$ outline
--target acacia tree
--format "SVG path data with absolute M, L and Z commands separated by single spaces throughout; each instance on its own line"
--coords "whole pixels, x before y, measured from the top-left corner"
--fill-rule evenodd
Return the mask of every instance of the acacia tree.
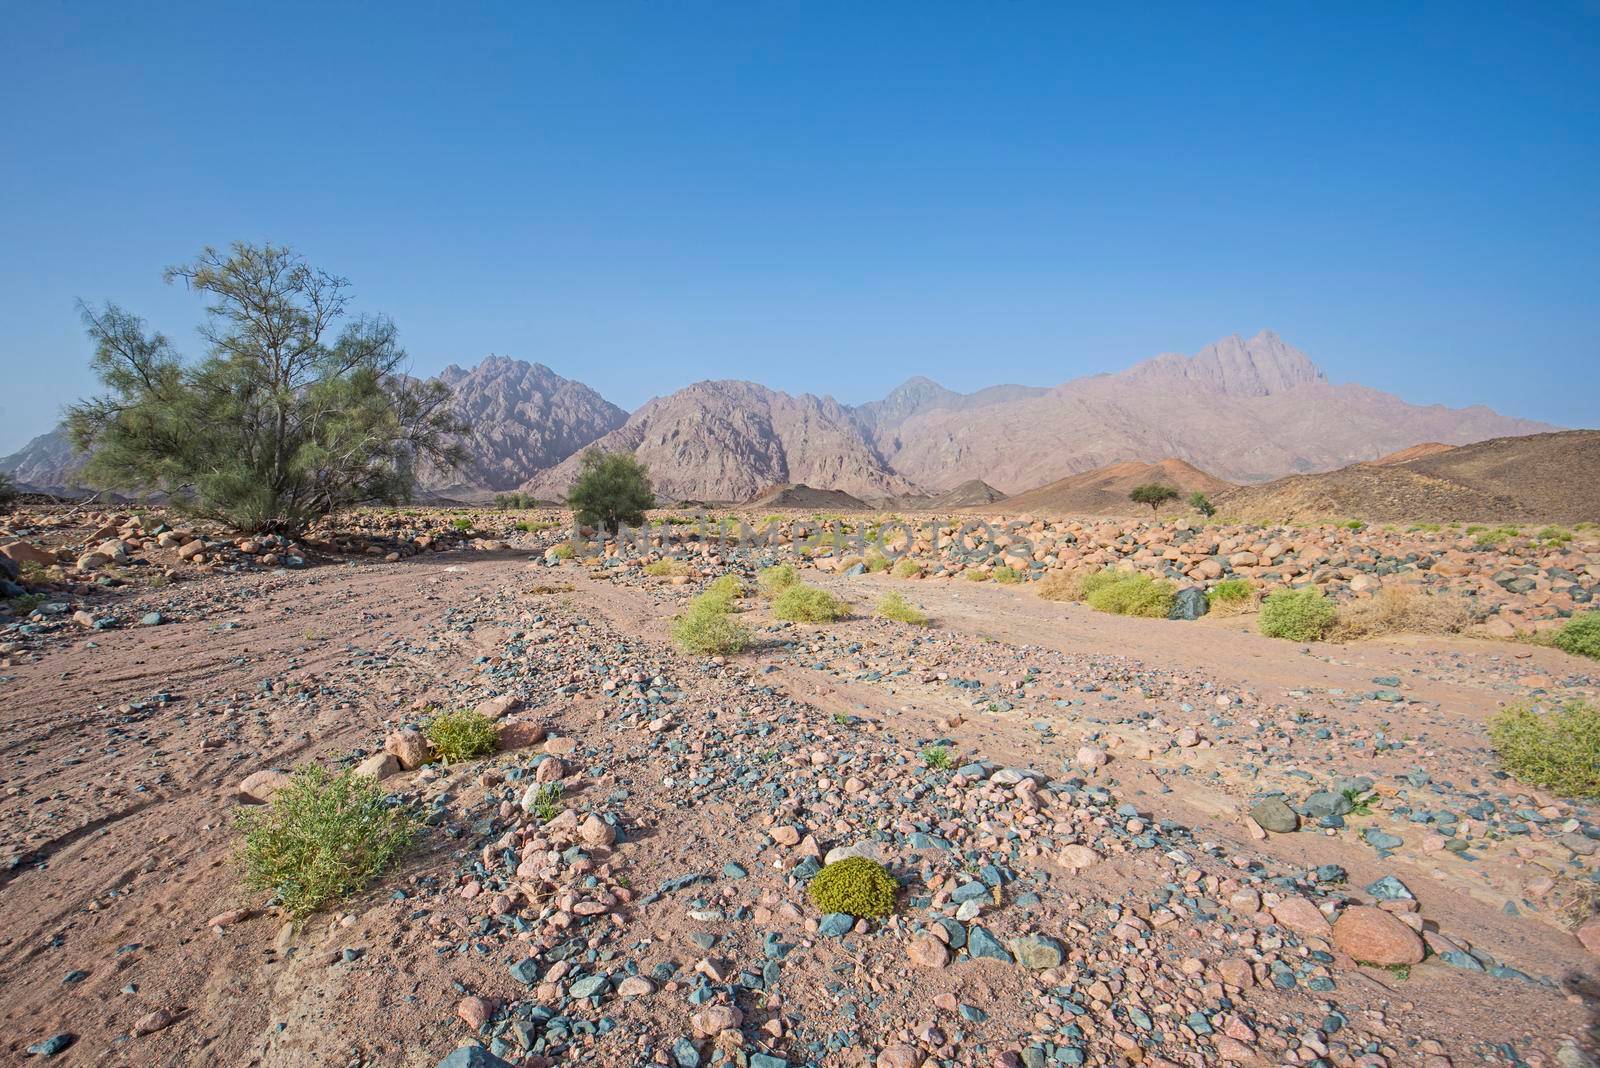
M 632 454 L 624 451 L 612 452 L 591 448 L 582 455 L 578 474 L 568 495 L 568 502 L 580 524 L 602 527 L 610 534 L 616 534 L 622 523 L 638 526 L 644 522 L 644 512 L 656 505 L 647 468 Z
M 1151 507 L 1154 514 L 1161 504 L 1178 498 L 1178 493 L 1173 487 L 1157 483 L 1148 483 L 1136 487 L 1129 493 L 1129 498 L 1133 503 L 1147 504 Z
M 405 359 L 393 322 L 384 316 L 348 316 L 348 281 L 310 266 L 289 247 L 237 243 L 226 253 L 207 247 L 192 264 L 166 269 L 165 278 L 211 297 L 200 333 L 209 350 L 201 360 L 186 363 L 162 334 L 147 332 L 144 321 L 110 303 L 98 311 L 79 303 L 88 334 L 96 346 L 92 363 L 107 392 L 68 408 L 68 426 L 78 448 L 92 451 L 84 478 L 100 488 L 165 492 L 180 508 L 249 531 L 300 531 L 315 517 L 358 503 L 403 500 L 410 495 L 420 460 L 452 468 L 465 458 L 457 436 L 466 429 L 455 416 L 448 388 L 438 381 L 418 382 L 399 371 Z

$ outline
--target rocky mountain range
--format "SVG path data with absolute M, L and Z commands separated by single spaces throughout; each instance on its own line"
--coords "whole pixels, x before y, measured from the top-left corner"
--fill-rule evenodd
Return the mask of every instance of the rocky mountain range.
M 551 499 L 565 496 L 585 445 L 632 451 L 650 467 L 663 500 L 750 501 L 777 486 L 799 483 L 877 500 L 937 493 L 976 479 L 1009 496 L 1125 460 L 1178 460 L 1233 483 L 1255 483 L 1291 474 L 1335 470 L 1426 441 L 1455 444 L 1556 430 L 1546 424 L 1499 415 L 1486 407 L 1421 406 L 1357 384 L 1333 385 L 1309 358 L 1268 330 L 1249 339 L 1231 335 L 1190 356 L 1163 354 L 1121 371 L 1076 378 L 1053 387 L 1000 385 L 963 395 L 919 375 L 878 400 L 851 407 L 826 396 L 793 395 L 746 381 L 702 381 L 646 403 L 630 416 L 586 385 L 563 377 L 544 366 L 492 355 L 470 369 L 450 365 L 440 376 L 456 393 L 460 412 L 473 427 L 466 470 L 424 473 L 423 491 L 468 498 L 518 488 Z M 38 488 L 72 487 L 81 462 L 59 428 L 0 461 L 19 483 Z

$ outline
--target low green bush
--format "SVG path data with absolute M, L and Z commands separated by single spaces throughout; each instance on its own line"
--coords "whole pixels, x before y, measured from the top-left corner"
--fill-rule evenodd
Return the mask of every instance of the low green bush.
M 723 599 L 731 604 L 746 595 L 746 589 L 743 582 L 736 574 L 723 574 L 706 586 L 704 593 Z
M 335 775 L 313 765 L 296 772 L 290 783 L 273 795 L 268 806 L 242 809 L 235 820 L 243 837 L 238 856 L 248 890 L 271 892 L 291 916 L 300 917 L 368 886 L 412 845 L 418 828 L 414 810 L 391 803 L 377 782 L 350 769 Z
M 1268 596 L 1263 603 L 1258 620 L 1258 628 L 1263 635 L 1294 641 L 1314 641 L 1325 637 L 1337 622 L 1337 610 L 1334 603 L 1314 588 L 1307 587 L 1293 590 L 1278 590 Z
M 923 575 L 923 566 L 916 561 L 908 557 L 903 557 L 894 564 L 891 574 L 895 577 L 904 579 L 919 578 Z
M 1154 579 L 1145 574 L 1104 571 L 1086 578 L 1083 585 L 1084 597 L 1089 605 L 1099 611 L 1115 614 L 1151 618 L 1169 618 L 1176 594 L 1176 587 L 1171 582 Z
M 450 764 L 487 755 L 497 748 L 499 727 L 494 720 L 473 710 L 464 709 L 440 714 L 427 723 L 424 733 L 439 758 Z
M 757 585 L 762 596 L 770 599 L 776 597 L 785 590 L 799 583 L 799 571 L 791 564 L 781 564 L 761 570 L 757 576 Z
M 645 574 L 652 577 L 681 577 L 689 575 L 690 567 L 683 561 L 668 557 L 646 564 L 643 569 Z
M 774 614 L 780 619 L 797 622 L 831 622 L 844 618 L 848 613 L 847 605 L 823 589 L 801 585 L 792 585 L 783 590 L 774 601 L 773 608 Z
M 1250 600 L 1254 593 L 1254 586 L 1249 580 L 1240 578 L 1231 578 L 1219 582 L 1207 592 L 1209 602 L 1238 603 Z
M 1553 645 L 1571 654 L 1600 659 L 1600 611 L 1592 611 L 1579 615 L 1575 615 L 1553 634 L 1550 640 Z
M 899 592 L 888 592 L 879 602 L 875 611 L 877 617 L 919 626 L 927 626 L 930 618 L 921 610 L 909 602 Z
M 1021 582 L 1023 578 L 1022 573 L 1007 564 L 993 568 L 992 577 L 995 582 L 1002 584 L 1016 584 Z
M 731 617 L 732 600 L 725 595 L 707 591 L 693 599 L 682 613 L 674 619 L 671 630 L 674 641 L 685 652 L 696 655 L 725 655 L 739 652 L 749 644 L 751 637 L 750 631 Z
M 1490 725 L 1490 738 L 1507 771 L 1520 780 L 1572 798 L 1600 798 L 1600 707 L 1578 699 L 1543 713 L 1530 702 L 1508 706 L 1496 714 Z
M 891 874 L 881 864 L 864 857 L 849 857 L 825 866 L 807 885 L 808 896 L 822 913 L 842 913 L 857 917 L 877 918 L 893 914 L 899 886 Z

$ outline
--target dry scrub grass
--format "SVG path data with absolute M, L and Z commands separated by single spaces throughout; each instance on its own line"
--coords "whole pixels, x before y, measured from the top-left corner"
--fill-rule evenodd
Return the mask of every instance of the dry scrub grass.
M 1082 601 L 1085 595 L 1085 582 L 1090 576 L 1098 572 L 1094 569 L 1077 568 L 1052 571 L 1038 582 L 1038 595 L 1042 598 L 1054 601 Z
M 1359 599 L 1340 606 L 1330 637 L 1335 640 L 1350 640 L 1396 634 L 1445 635 L 1459 633 L 1474 622 L 1474 613 L 1465 599 L 1457 595 L 1432 594 L 1411 587 L 1393 586 L 1381 588 L 1373 597 Z

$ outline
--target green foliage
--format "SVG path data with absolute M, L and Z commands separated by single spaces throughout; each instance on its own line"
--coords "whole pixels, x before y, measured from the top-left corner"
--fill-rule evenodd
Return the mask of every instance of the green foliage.
M 988 572 L 978 568 L 970 568 L 962 573 L 964 579 L 974 582 L 985 582 L 989 580 L 990 576 Z
M 487 755 L 496 751 L 499 729 L 494 720 L 473 710 L 464 709 L 440 714 L 427 724 L 424 733 L 441 760 L 451 764 Z
M 687 576 L 690 570 L 688 565 L 683 561 L 668 557 L 645 565 L 644 570 L 645 574 L 654 577 L 676 577 Z
M 671 630 L 673 639 L 683 651 L 696 655 L 723 655 L 737 653 L 748 645 L 751 638 L 750 632 L 731 617 L 732 600 L 724 594 L 708 591 L 694 598 L 682 613 L 674 619 Z
M 540 785 L 536 790 L 529 808 L 532 814 L 543 824 L 557 817 L 563 811 L 564 788 L 561 782 L 551 782 Z
M 1571 617 L 1550 639 L 1553 645 L 1571 654 L 1600 659 L 1600 611 L 1592 611 Z
M 893 913 L 899 886 L 893 877 L 881 864 L 864 857 L 849 857 L 825 866 L 807 885 L 807 893 L 818 909 L 825 913 L 843 913 L 860 918 L 884 917 Z
M 581 524 L 603 528 L 607 533 L 616 534 L 622 524 L 637 526 L 644 524 L 646 511 L 656 506 L 647 467 L 629 452 L 607 452 L 592 447 L 582 454 L 578 475 L 568 495 L 568 502 Z
M 575 555 L 576 551 L 574 547 L 570 541 L 562 541 L 551 547 L 547 552 L 560 560 L 565 560 L 570 559 Z
M 744 597 L 746 593 L 746 588 L 739 576 L 729 573 L 718 577 L 706 586 L 704 594 L 721 598 L 730 603 Z
M 1414 524 L 1408 529 L 1412 532 L 1416 532 L 1437 533 L 1443 529 L 1439 523 L 1427 522 Z
M 1364 530 L 1367 524 L 1363 521 L 1356 519 L 1352 519 L 1340 524 L 1344 529 L 1348 529 L 1352 531 L 1359 531 Z
M 869 549 L 864 556 L 863 565 L 868 573 L 878 573 L 889 569 L 891 563 L 881 552 L 875 549 Z
M 1572 532 L 1564 528 L 1552 525 L 1544 527 L 1537 532 L 1536 537 L 1540 542 L 1564 545 L 1572 540 L 1574 536 Z
M 1115 614 L 1152 618 L 1166 618 L 1170 615 L 1177 590 L 1171 582 L 1154 579 L 1142 573 L 1129 573 L 1107 570 L 1088 577 L 1083 584 L 1083 596 L 1089 605 L 1099 611 Z
M 1545 713 L 1528 703 L 1506 706 L 1490 723 L 1490 738 L 1507 770 L 1519 780 L 1552 790 L 1565 797 L 1600 798 L 1600 706 L 1576 699 Z
M 877 617 L 918 626 L 927 626 L 930 618 L 921 610 L 909 602 L 900 593 L 891 591 L 883 596 L 876 608 L 875 613 Z
M 1205 494 L 1196 490 L 1188 499 L 1189 506 L 1208 518 L 1215 515 L 1216 509 Z
M 456 517 L 451 522 L 451 526 L 456 530 L 460 532 L 465 532 L 473 529 L 473 521 L 468 517 Z
M 1312 641 L 1324 638 L 1337 622 L 1337 611 L 1334 603 L 1314 588 L 1307 587 L 1293 590 L 1278 590 L 1268 596 L 1263 603 L 1258 620 L 1258 628 L 1265 636 L 1295 641 Z
M 39 593 L 29 593 L 9 599 L 5 602 L 11 612 L 16 616 L 24 617 L 30 614 L 47 600 L 46 595 Z
M 1210 602 L 1231 603 L 1242 603 L 1249 600 L 1254 595 L 1254 586 L 1249 580 L 1240 578 L 1230 578 L 1219 582 L 1209 590 L 1207 595 Z
M 288 785 L 274 794 L 268 806 L 242 809 L 236 823 L 243 836 L 239 855 L 247 889 L 273 892 L 288 913 L 298 918 L 366 887 L 413 844 L 417 822 L 413 810 L 390 804 L 378 783 L 349 769 L 335 775 L 313 765 L 299 770 Z
M 501 493 L 496 495 L 493 500 L 494 505 L 497 509 L 506 510 L 526 510 L 540 507 L 540 501 L 534 495 L 518 491 L 519 492 Z
M 1520 532 L 1517 527 L 1510 525 L 1503 525 L 1492 528 L 1488 528 L 1481 526 L 1471 526 L 1466 529 L 1467 534 L 1477 534 L 1475 548 L 1481 550 L 1489 550 L 1497 547 L 1509 539 L 1520 536 Z
M 796 584 L 788 587 L 774 600 L 773 613 L 780 619 L 799 622 L 831 622 L 844 618 L 847 614 L 847 605 L 823 589 Z
M 954 766 L 954 759 L 948 747 L 943 745 L 934 745 L 923 748 L 922 755 L 926 767 L 936 770 L 948 770 Z
M 1023 579 L 1022 573 L 1008 565 L 1001 565 L 994 568 L 991 576 L 994 581 L 1001 584 L 1019 584 Z
M 1342 791 L 1342 796 L 1351 804 L 1349 815 L 1366 816 L 1372 815 L 1372 806 L 1376 798 L 1376 793 L 1368 791 L 1364 791 L 1353 788 L 1347 788 Z
M 895 577 L 904 579 L 919 578 L 923 575 L 923 566 L 916 561 L 908 557 L 903 557 L 894 564 L 891 574 Z
M 0 510 L 8 510 L 13 507 L 18 496 L 18 492 L 14 482 L 8 472 L 0 471 Z
M 208 318 L 199 331 L 209 350 L 199 362 L 185 362 L 160 333 L 147 333 L 144 321 L 111 304 L 98 311 L 79 305 L 95 354 L 91 363 L 106 392 L 69 408 L 67 422 L 77 448 L 92 451 L 83 478 L 101 489 L 167 493 L 174 507 L 248 531 L 301 531 L 312 519 L 350 505 L 408 498 L 419 462 L 452 468 L 464 458 L 449 390 L 441 381 L 416 381 L 400 371 L 406 357 L 390 319 L 356 316 L 339 328 L 349 302 L 347 281 L 312 268 L 289 248 L 235 244 L 227 255 L 209 247 L 189 266 L 168 269 L 165 276 L 209 297 Z
M 762 597 L 773 598 L 800 582 L 798 570 L 792 564 L 780 564 L 763 570 L 757 574 L 757 583 Z
M 1133 503 L 1149 505 L 1152 509 L 1153 515 L 1161 505 L 1179 498 L 1178 490 L 1170 486 L 1158 483 L 1148 483 L 1134 487 L 1129 494 L 1129 498 Z

